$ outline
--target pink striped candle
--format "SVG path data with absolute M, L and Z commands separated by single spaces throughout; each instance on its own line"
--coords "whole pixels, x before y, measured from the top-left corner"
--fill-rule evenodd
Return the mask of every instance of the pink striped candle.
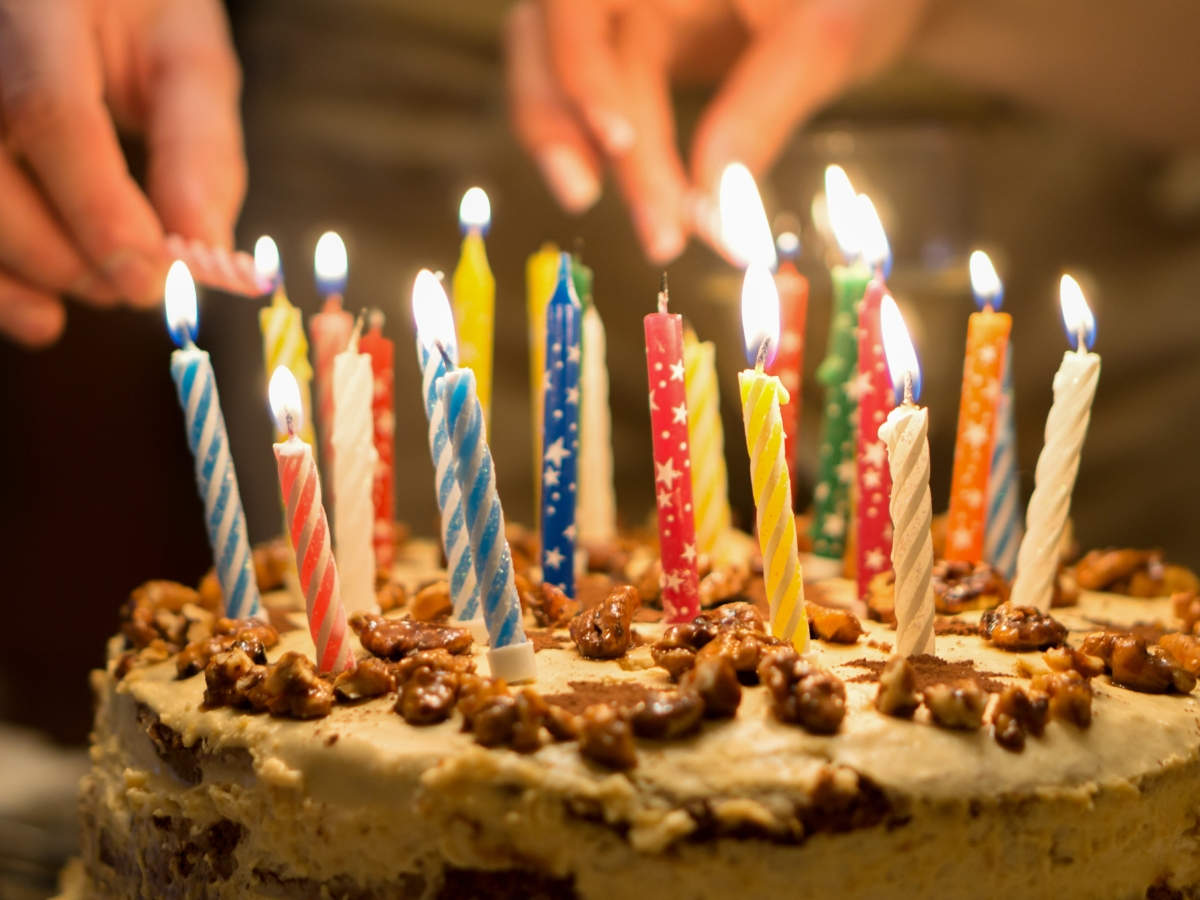
M 350 646 L 345 611 L 341 601 L 338 573 L 333 555 L 327 518 L 322 502 L 320 481 L 310 446 L 296 435 L 302 423 L 299 388 L 290 370 L 281 366 L 274 371 L 269 386 L 270 405 L 281 431 L 287 431 L 287 440 L 273 445 L 281 488 L 286 507 L 286 519 L 296 559 L 302 591 L 305 597 L 310 631 L 316 650 L 317 668 L 323 672 L 339 672 L 356 668 Z
M 347 272 L 347 259 L 345 245 L 335 231 L 321 234 L 314 253 L 314 272 L 318 289 L 325 298 L 321 311 L 309 318 L 309 329 L 313 354 L 313 365 L 317 398 L 316 422 L 319 427 L 321 457 L 327 477 L 332 473 L 334 454 L 332 435 L 334 416 L 333 359 L 347 348 L 354 323 L 354 317 L 343 308 L 343 292 L 345 288 Z M 336 497 L 331 488 L 330 495 L 331 505 L 336 505 Z

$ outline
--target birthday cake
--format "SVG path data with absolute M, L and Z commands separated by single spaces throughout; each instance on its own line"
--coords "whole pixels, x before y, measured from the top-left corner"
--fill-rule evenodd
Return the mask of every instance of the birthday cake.
M 854 586 L 840 579 L 808 586 L 813 653 L 807 659 L 767 633 L 761 620 L 761 581 L 741 566 L 712 571 L 702 580 L 706 608 L 695 621 L 671 626 L 658 621 L 652 582 L 640 598 L 628 558 L 581 579 L 579 604 L 521 577 L 525 621 L 536 648 L 537 682 L 511 687 L 490 680 L 484 652 L 442 618 L 449 605 L 435 547 L 415 540 L 403 548 L 392 579 L 379 593 L 387 613 L 352 617 L 355 673 L 320 677 L 299 601 L 281 586 L 269 554 L 255 554 L 272 624 L 219 619 L 212 592 L 159 582 L 135 591 L 94 685 L 98 701 L 90 772 L 82 784 L 83 855 L 65 876 L 64 897 L 239 897 L 424 898 L 473 897 L 960 897 L 1200 897 L 1200 709 L 1192 692 L 1200 660 L 1195 596 L 1147 599 L 1088 592 L 1050 617 L 1007 605 L 938 618 L 936 655 L 899 660 L 891 626 L 847 613 Z

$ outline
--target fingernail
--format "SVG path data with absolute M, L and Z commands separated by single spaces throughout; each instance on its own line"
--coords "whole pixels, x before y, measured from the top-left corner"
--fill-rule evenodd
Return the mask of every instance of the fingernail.
M 136 303 L 153 303 L 161 296 L 163 289 L 163 273 L 144 256 L 134 251 L 124 250 L 116 253 L 109 257 L 102 267 L 109 280 L 124 298 Z
M 581 213 L 591 207 L 599 198 L 601 187 L 599 181 L 587 163 L 573 149 L 559 144 L 544 150 L 538 155 L 537 160 L 544 177 L 559 203 L 569 212 L 576 214 Z
M 17 300 L 9 325 L 10 332 L 20 341 L 33 347 L 42 347 L 54 342 L 62 332 L 65 321 L 65 312 L 61 303 L 45 301 L 41 302 L 29 302 Z
M 624 117 L 618 114 L 603 110 L 589 110 L 588 116 L 591 127 L 595 131 L 606 151 L 610 155 L 621 155 L 632 147 L 636 136 L 632 124 Z
M 69 295 L 86 299 L 96 302 L 112 302 L 118 298 L 118 294 L 112 285 L 92 272 L 87 272 L 70 284 L 66 291 Z

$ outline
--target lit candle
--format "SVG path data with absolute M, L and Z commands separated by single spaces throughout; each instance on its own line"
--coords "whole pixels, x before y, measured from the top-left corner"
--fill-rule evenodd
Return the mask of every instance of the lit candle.
M 301 313 L 288 299 L 284 284 L 277 245 L 269 236 L 260 236 L 255 245 L 255 265 L 259 275 L 273 283 L 273 297 L 270 305 L 259 313 L 264 352 L 265 371 L 269 373 L 282 366 L 290 370 L 297 381 L 301 400 L 300 437 L 315 448 L 315 438 L 311 422 L 311 398 L 310 385 L 312 373 L 308 358 L 308 345 L 301 322 Z
M 1005 355 L 1004 373 L 996 413 L 996 425 L 987 495 L 987 520 L 984 539 L 984 558 L 1005 578 L 1011 581 L 1015 574 L 1018 547 L 1023 533 L 1021 518 L 1020 489 L 1017 462 L 1017 450 L 1014 417 L 1014 394 L 1012 382 L 1012 348 L 1011 343 Z
M 784 434 L 780 407 L 788 402 L 788 393 L 777 377 L 766 374 L 765 369 L 779 341 L 779 297 L 770 272 L 759 263 L 752 263 L 746 271 L 742 295 L 742 318 L 747 358 L 755 367 L 738 373 L 756 516 L 772 634 L 790 642 L 798 652 L 806 652 L 809 636 L 803 588 L 803 572 L 799 563 L 789 475 L 784 454 Z
M 395 554 L 393 473 L 395 434 L 394 393 L 394 342 L 381 334 L 385 316 L 378 310 L 372 310 L 368 317 L 369 330 L 360 338 L 359 349 L 370 357 L 373 380 L 372 404 L 373 440 L 376 456 L 372 493 L 374 516 L 373 539 L 377 569 L 386 571 L 393 563 Z
M 864 262 L 876 273 L 867 287 L 859 309 L 857 361 L 858 377 L 856 388 L 858 421 L 856 463 L 855 572 L 858 599 L 865 602 L 873 576 L 889 569 L 892 546 L 892 523 L 886 507 L 892 486 L 885 445 L 878 432 L 893 404 L 892 384 L 884 357 L 880 327 L 880 304 L 886 292 L 885 280 L 891 261 L 887 239 L 873 206 L 865 195 L 858 196 Z
M 983 559 L 987 490 L 991 465 L 997 406 L 1001 393 L 1001 382 L 1012 320 L 1007 313 L 997 312 L 1002 298 L 1002 287 L 989 258 L 981 250 L 971 253 L 970 267 L 973 290 L 980 311 L 971 314 L 969 320 L 948 516 L 945 558 L 975 563 Z
M 270 407 L 281 431 L 288 437 L 274 446 L 281 491 L 285 500 L 288 528 L 296 559 L 311 634 L 316 650 L 317 668 L 323 672 L 337 672 L 354 669 L 355 663 L 350 646 L 345 611 L 341 603 L 338 570 L 333 556 L 327 519 L 321 497 L 321 486 L 311 447 L 297 436 L 303 416 L 298 383 L 288 368 L 280 367 L 274 371 L 269 384 Z
M 930 527 L 932 520 L 928 434 L 928 410 L 915 404 L 920 395 L 921 378 L 915 351 L 902 317 L 891 295 L 884 295 L 880 307 L 880 323 L 886 359 L 899 401 L 879 430 L 879 436 L 886 442 L 892 480 L 890 511 L 893 527 L 892 561 L 895 572 L 894 605 L 896 620 L 896 653 L 902 656 L 934 653 L 933 625 L 935 610 L 932 582 L 933 551 Z
M 684 355 L 685 377 L 694 515 L 697 551 L 711 558 L 719 554 L 723 538 L 732 527 L 732 517 L 728 497 L 728 477 L 724 449 L 723 427 L 720 416 L 719 388 L 715 360 L 715 344 L 710 341 L 700 342 L 692 329 L 686 328 L 684 334 Z
M 484 411 L 485 423 L 490 426 L 492 387 L 495 304 L 495 281 L 489 265 L 483 238 L 490 226 L 491 208 L 488 194 L 481 187 L 471 187 L 464 194 L 460 203 L 459 220 L 464 234 L 459 259 L 452 278 L 453 305 L 459 341 L 461 364 L 475 371 L 479 399 Z
M 1070 502 L 1100 371 L 1100 356 L 1089 351 L 1095 339 L 1095 321 L 1077 282 L 1070 275 L 1062 275 L 1060 287 L 1060 300 L 1064 325 L 1076 348 L 1066 352 L 1053 380 L 1053 402 L 1045 425 L 1045 441 L 1037 463 L 1034 488 L 1026 512 L 1026 533 L 1021 541 L 1011 599 L 1015 604 L 1032 606 L 1049 611 L 1059 562 L 1059 546 L 1069 513 Z
M 856 195 L 844 171 L 839 166 L 828 166 L 825 173 L 825 191 L 831 227 L 846 260 L 846 264 L 832 267 L 833 303 L 826 357 L 817 370 L 817 379 L 825 388 L 825 402 L 819 447 L 817 482 L 814 491 L 812 534 L 814 556 L 809 573 L 818 578 L 841 576 L 850 516 L 850 488 L 855 472 L 855 445 L 857 354 L 857 309 L 872 274 L 862 260 Z
M 569 254 L 562 253 L 557 284 L 546 310 L 545 363 L 543 405 L 542 481 L 540 526 L 541 538 L 541 564 L 543 581 L 557 587 L 573 599 L 575 594 L 574 562 L 576 539 L 576 511 L 580 364 L 581 360 L 580 303 L 574 291 Z
M 233 460 L 209 354 L 194 345 L 197 328 L 197 290 L 185 263 L 177 261 L 169 268 L 165 286 L 165 310 L 168 329 L 178 349 L 171 354 L 170 371 L 177 388 L 185 419 L 185 432 L 193 456 L 198 491 L 205 508 L 205 520 L 217 575 L 222 590 L 225 615 L 233 619 L 260 615 L 260 600 Z
M 372 495 L 376 458 L 373 437 L 372 401 L 374 381 L 370 357 L 359 350 L 359 324 L 354 330 L 345 349 L 334 356 L 332 367 L 332 384 L 334 418 L 331 426 L 332 479 L 338 499 L 333 514 L 336 539 L 336 558 L 341 575 L 343 604 L 350 613 L 378 611 L 375 592 L 374 511 Z
M 319 236 L 314 253 L 314 273 L 318 290 L 325 298 L 321 311 L 311 316 L 308 325 L 312 344 L 317 398 L 317 423 L 321 441 L 321 455 L 327 477 L 333 470 L 335 448 L 332 443 L 332 432 L 334 420 L 333 359 L 347 347 L 353 327 L 353 316 L 342 307 L 347 274 L 347 258 L 345 245 L 337 233 L 330 231 Z M 330 482 L 329 503 L 336 508 L 336 479 Z
M 792 484 L 797 482 L 798 453 L 804 356 L 804 346 L 809 288 L 808 280 L 798 271 L 794 261 L 800 249 L 799 237 L 792 232 L 783 232 L 777 240 L 776 247 L 781 261 L 775 275 L 776 285 L 780 296 L 781 316 L 781 329 L 779 349 L 773 363 L 765 371 L 778 377 L 792 400 L 782 412 L 785 437 L 785 452 Z
M 580 440 L 577 518 L 579 537 L 586 547 L 609 543 L 617 537 L 617 519 L 613 472 L 612 423 L 609 393 L 609 376 L 606 358 L 606 335 L 604 326 L 595 303 L 585 305 L 582 321 L 582 367 L 580 395 Z
M 431 458 L 435 469 L 435 492 L 440 515 L 442 545 L 446 560 L 454 619 L 471 629 L 477 640 L 486 640 L 487 631 L 480 616 L 479 591 L 463 509 L 463 501 L 446 421 L 445 405 L 441 399 L 440 380 L 457 360 L 457 340 L 450 306 L 440 279 L 428 270 L 422 269 L 416 277 L 412 292 L 412 304 L 416 333 L 416 350 L 422 374 L 422 397 L 428 425 L 427 433 Z
M 532 449 L 535 516 L 540 514 L 541 496 L 541 454 L 543 431 L 542 415 L 545 362 L 545 326 L 546 308 L 556 286 L 560 252 L 553 242 L 545 242 L 526 262 L 527 329 L 530 359 L 530 403 L 532 427 Z

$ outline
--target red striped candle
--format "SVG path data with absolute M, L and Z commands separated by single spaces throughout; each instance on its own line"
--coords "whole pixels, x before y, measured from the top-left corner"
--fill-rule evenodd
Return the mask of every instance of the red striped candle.
M 374 444 L 377 456 L 373 487 L 374 521 L 374 546 L 377 570 L 384 571 L 393 564 L 395 553 L 393 529 L 394 511 L 393 470 L 395 435 L 394 392 L 394 342 L 382 336 L 383 312 L 374 309 L 370 314 L 368 331 L 360 338 L 359 349 L 370 356 L 374 382 L 372 405 L 374 432 Z
M 891 568 L 892 525 L 888 506 L 891 484 L 886 445 L 877 434 L 893 405 L 893 391 L 883 352 L 880 328 L 880 304 L 886 290 L 880 273 L 868 285 L 860 308 L 858 355 L 858 423 L 856 465 L 857 507 L 856 560 L 857 597 L 865 601 L 870 581 L 877 574 Z

